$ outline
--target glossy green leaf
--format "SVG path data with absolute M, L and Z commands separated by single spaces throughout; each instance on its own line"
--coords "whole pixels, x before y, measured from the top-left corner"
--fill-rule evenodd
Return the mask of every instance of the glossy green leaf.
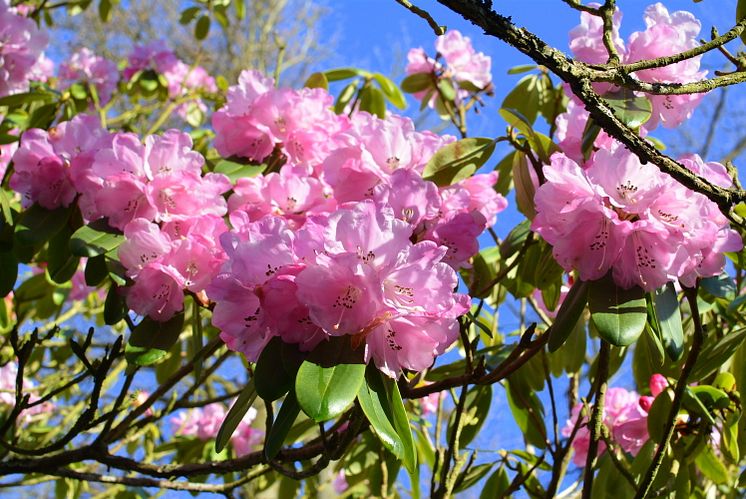
M 202 40 L 206 38 L 209 33 L 211 22 L 210 17 L 206 15 L 202 15 L 196 22 L 194 31 L 194 35 L 197 40 Z
M 584 160 L 588 160 L 594 151 L 594 144 L 601 130 L 601 129 L 592 118 L 589 117 L 587 121 L 583 132 L 581 144 L 581 150 Z
M 369 85 L 367 85 L 360 91 L 360 110 L 368 112 L 382 119 L 385 118 L 386 111 L 384 95 L 379 89 Z
M 0 273 L 0 297 L 5 297 L 14 288 L 18 273 L 18 262 L 13 252 L 11 251 L 0 251 L 0 269 L 3 269 Z
M 746 15 L 746 0 L 738 0 L 736 11 L 736 22 L 740 22 Z M 740 36 L 742 41 L 746 44 L 746 31 L 743 31 Z
M 504 196 L 509 192 L 512 184 L 512 170 L 513 158 L 517 151 L 512 151 L 498 163 L 495 169 L 498 173 L 498 181 L 494 187 L 496 191 Z
M 633 91 L 628 89 L 622 89 L 608 93 L 603 96 L 619 120 L 632 129 L 637 129 L 649 120 L 652 115 L 652 105 L 650 101 L 647 97 L 638 95 Z
M 69 246 L 73 255 L 91 258 L 108 253 L 119 247 L 124 240 L 123 234 L 119 230 L 109 226 L 107 219 L 100 219 L 81 227 L 73 233 L 70 239 Z
M 264 452 L 266 459 L 272 459 L 277 456 L 301 409 L 294 392 L 290 391 L 284 400 L 275 420 L 274 420 L 265 440 Z
M 258 165 L 248 164 L 238 161 L 234 161 L 230 159 L 221 159 L 216 163 L 213 171 L 216 173 L 220 173 L 226 175 L 234 184 L 238 179 L 243 178 L 254 177 L 260 174 L 266 167 L 266 165 Z
M 324 73 L 328 81 L 331 82 L 347 79 L 360 75 L 361 71 L 357 69 L 353 68 L 339 68 L 337 69 L 329 70 Z
M 508 382 L 506 388 L 507 399 L 513 418 L 521 431 L 526 443 L 541 449 L 546 448 L 546 429 L 543 422 L 544 414 L 543 406 L 536 393 L 529 390 L 523 390 L 519 389 L 512 383 Z
M 371 366 L 366 371 L 365 380 L 358 393 L 357 397 L 363 411 L 371 425 L 372 429 L 384 446 L 396 456 L 412 474 L 417 466 L 417 456 L 411 430 L 396 382 L 380 373 L 375 367 Z
M 279 337 L 275 337 L 268 343 L 262 351 L 257 361 L 255 368 L 254 377 L 255 385 L 258 396 L 265 400 L 270 402 L 278 399 L 284 395 L 292 388 L 295 377 L 295 371 L 291 372 L 287 372 L 282 361 L 282 350 L 283 342 Z
M 439 92 L 443 99 L 447 101 L 454 101 L 457 95 L 456 90 L 452 83 L 449 79 L 440 79 L 437 83 L 437 87 Z
M 335 103 L 334 108 L 334 112 L 337 114 L 342 114 L 348 104 L 349 104 L 356 92 L 358 81 L 353 81 L 345 86 L 340 93 Z
M 714 343 L 708 342 L 707 346 L 703 349 L 692 371 L 690 379 L 703 379 L 720 369 L 736 352 L 746 339 L 746 329 L 727 334 Z M 739 390 L 746 392 L 743 386 Z
M 673 283 L 668 282 L 662 289 L 655 292 L 655 304 L 656 314 L 660 327 L 661 336 L 666 350 L 671 359 L 675 361 L 679 359 L 683 353 L 684 339 L 684 335 L 679 307 L 679 303 Z
M 80 258 L 72 254 L 69 248 L 69 241 L 72 232 L 68 226 L 66 226 L 50 239 L 47 251 L 47 272 L 53 282 L 63 284 L 71 279 L 78 269 Z
M 699 454 L 695 457 L 695 462 L 698 468 L 702 473 L 704 475 L 716 484 L 727 484 L 730 480 L 730 476 L 727 469 L 711 447 L 705 446 Z
M 406 101 L 404 96 L 398 86 L 387 77 L 380 73 L 374 73 L 373 77 L 379 86 L 385 97 L 396 107 L 402 110 L 406 108 Z
M 540 99 L 539 94 L 540 90 L 538 86 L 543 85 L 543 78 L 539 75 L 529 75 L 522 78 L 504 99 L 500 107 L 503 108 L 516 110 L 524 116 L 529 124 L 534 123 L 538 115 Z
M 722 443 L 721 447 L 730 457 L 733 462 L 738 463 L 740 458 L 740 452 L 738 443 L 739 421 L 742 415 L 739 411 L 735 413 L 729 413 L 725 419 L 722 430 Z
M 536 69 L 537 67 L 538 66 L 532 64 L 530 65 L 521 65 L 515 66 L 511 68 L 507 71 L 507 74 L 512 75 L 524 73 Z
M 342 364 L 334 366 L 325 367 L 310 361 L 304 361 L 299 368 L 295 381 L 295 390 L 301 409 L 312 419 L 317 422 L 328 421 L 343 413 L 354 401 L 365 377 L 365 364 Z
M 588 292 L 589 286 L 588 282 L 578 280 L 572 286 L 559 309 L 551 328 L 549 340 L 549 351 L 553 352 L 559 349 L 566 341 L 575 328 L 580 318 L 588 300 Z
M 309 88 L 321 88 L 327 91 L 329 87 L 329 83 L 324 73 L 320 72 L 315 72 L 309 76 L 304 84 L 304 87 Z
M 108 274 L 108 268 L 106 264 L 106 258 L 103 254 L 98 256 L 94 257 L 87 260 L 84 273 L 86 284 L 93 287 L 97 286 L 102 283 Z
M 610 273 L 603 278 L 589 283 L 588 296 L 589 309 L 591 313 L 591 320 L 595 326 L 599 336 L 613 345 L 620 346 L 628 346 L 635 342 L 644 329 L 647 318 L 647 310 L 644 290 L 636 286 L 630 289 L 624 289 L 618 286 L 614 281 Z
M 494 463 L 484 463 L 472 467 L 465 473 L 461 482 L 454 492 L 461 492 L 466 490 L 477 484 L 485 476 L 492 470 Z
M 423 174 L 424 179 L 435 182 L 438 186 L 446 186 L 451 185 L 456 177 L 465 178 L 471 175 L 490 158 L 495 148 L 495 140 L 488 138 L 467 138 L 447 145 L 436 152 L 425 167 Z
M 512 172 L 516 202 L 519 211 L 531 221 L 536 215 L 536 211 L 534 201 L 534 197 L 536 188 L 531 174 L 532 165 L 530 165 L 526 155 L 522 152 L 517 151 L 513 157 Z
M 201 7 L 197 6 L 193 6 L 185 9 L 180 13 L 179 23 L 183 25 L 189 24 L 196 18 L 197 14 L 201 11 Z
M 504 497 L 506 491 L 510 485 L 510 480 L 504 466 L 502 464 L 486 481 L 480 494 L 480 499 L 492 499 L 500 497 Z
M 232 405 L 223 421 L 215 439 L 215 450 L 220 453 L 226 446 L 237 427 L 253 404 L 257 396 L 254 384 L 254 380 L 250 379 Z
M 73 208 L 60 208 L 53 210 L 47 210 L 35 204 L 23 211 L 19 219 L 15 228 L 15 238 L 22 245 L 41 245 L 50 239 L 62 229 L 66 225 Z
M 154 364 L 164 357 L 178 339 L 184 324 L 184 314 L 180 313 L 165 322 L 158 322 L 146 316 L 132 331 L 125 349 L 125 356 L 128 363 L 140 366 L 146 366 Z
M 14 107 L 33 102 L 51 100 L 55 98 L 54 94 L 43 91 L 28 91 L 30 92 L 20 93 L 5 96 L 0 99 L 0 107 Z
M 648 412 L 647 423 L 648 432 L 652 441 L 659 442 L 662 440 L 666 422 L 668 419 L 672 405 L 672 390 L 667 389 L 656 397 Z
M 403 79 L 400 86 L 403 91 L 407 93 L 417 93 L 434 86 L 435 82 L 435 77 L 429 73 L 415 73 Z
M 233 0 L 232 4 L 233 3 L 235 7 L 236 11 L 236 16 L 239 21 L 244 19 L 245 18 L 246 10 L 246 0 Z

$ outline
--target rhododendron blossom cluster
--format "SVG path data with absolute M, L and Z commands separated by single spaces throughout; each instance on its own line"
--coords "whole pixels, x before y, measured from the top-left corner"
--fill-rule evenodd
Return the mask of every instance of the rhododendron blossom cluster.
M 701 23 L 690 12 L 682 11 L 669 12 L 663 4 L 656 3 L 646 8 L 643 18 L 646 26 L 645 31 L 631 33 L 626 45 L 619 35 L 622 15 L 618 9 L 614 15 L 613 43 L 624 64 L 674 55 L 698 46 Z M 570 48 L 574 56 L 581 61 L 593 64 L 602 64 L 607 62 L 609 55 L 602 39 L 603 31 L 603 22 L 601 18 L 586 12 L 581 12 L 581 24 L 570 31 Z M 704 92 L 679 95 L 648 95 L 653 107 L 652 117 L 645 125 L 646 130 L 653 130 L 659 123 L 668 128 L 675 128 L 688 119 L 704 97 Z M 707 74 L 706 70 L 700 70 L 701 55 L 663 67 L 638 71 L 632 75 L 641 81 L 651 83 L 687 83 L 702 80 Z M 596 91 L 603 92 L 609 89 L 610 84 L 595 84 Z M 588 6 L 599 6 L 592 3 Z
M 75 83 L 81 82 L 90 84 L 95 87 L 99 101 L 102 106 L 107 104 L 111 98 L 119 79 L 119 74 L 116 63 L 96 55 L 86 48 L 82 48 L 74 53 L 69 60 L 61 64 L 59 71 L 60 86 L 63 90 Z
M 203 441 L 207 441 L 215 438 L 227 413 L 225 406 L 220 403 L 212 403 L 200 408 L 194 408 L 181 412 L 170 420 L 171 428 L 174 435 L 195 438 Z M 230 440 L 233 449 L 237 456 L 243 456 L 251 452 L 255 447 L 261 443 L 264 435 L 262 431 L 251 426 L 257 414 L 256 409 L 250 408 L 239 423 Z
M 590 151 L 582 151 L 589 115 L 578 103 L 571 100 L 566 113 L 557 118 L 557 136 L 562 152 L 555 153 L 544 169 L 545 183 L 537 188 L 534 200 L 537 214 L 531 227 L 552 245 L 555 258 L 566 271 L 577 270 L 581 280 L 597 280 L 611 270 L 616 284 L 626 288 L 638 285 L 649 292 L 677 278 L 684 286 L 693 286 L 697 278 L 719 275 L 725 264 L 724 253 L 742 249 L 742 240 L 716 205 L 703 195 L 689 190 L 651 164 L 642 164 L 638 157 L 602 131 L 597 136 Z M 660 3 L 646 9 L 646 31 L 634 33 L 626 47 L 618 37 L 614 43 L 628 61 L 669 55 L 695 46 L 700 24 L 691 14 L 681 11 L 670 14 Z M 584 12 L 581 16 L 581 24 L 571 32 L 571 49 L 578 58 L 597 64 L 608 55 L 601 39 L 603 28 L 600 18 Z M 678 125 L 690 115 L 702 94 L 697 98 L 687 94 L 678 100 L 660 100 L 670 96 L 650 96 L 653 105 L 652 117 L 639 132 L 644 136 L 660 122 L 669 127 Z M 637 77 L 650 82 L 682 82 L 700 79 L 698 57 L 665 68 L 642 71 Z M 714 162 L 704 162 L 698 155 L 684 155 L 678 161 L 694 173 L 721 187 L 731 187 L 733 182 L 724 166 Z M 620 14 L 614 17 L 616 24 L 622 19 Z
M 224 155 L 237 155 L 260 161 L 280 155 L 285 163 L 278 172 L 238 181 L 229 202 L 232 231 L 220 238 L 228 259 L 207 292 L 216 303 L 212 319 L 228 345 L 254 361 L 274 335 L 307 351 L 331 336 L 352 335 L 353 344 L 365 344 L 365 358 L 393 377 L 403 368 L 419 370 L 428 366 L 458 335 L 457 317 L 469 309 L 468 297 L 452 292 L 457 284 L 456 269 L 478 250 L 477 237 L 507 204 L 493 189 L 497 174 L 478 175 L 450 187 L 440 189 L 420 176 L 432 153 L 453 139 L 415 131 L 410 120 L 394 116 L 382 120 L 362 112 L 347 118 L 330 112 L 331 97 L 321 89 L 287 90 L 273 88 L 272 81 L 254 72 L 243 72 L 236 87 L 230 88 L 227 106 L 213 115 L 217 149 Z
M 651 164 L 642 164 L 637 157 L 618 143 L 611 150 L 601 149 L 582 167 L 562 153 L 555 153 L 544 171 L 547 182 L 537 190 L 535 200 L 537 211 L 532 227 L 553 246 L 554 255 L 560 265 L 567 270 L 577 269 L 581 280 L 597 280 L 611 270 L 616 283 L 625 288 L 639 286 L 649 291 L 657 288 L 669 281 L 679 279 L 684 285 L 692 286 L 697 278 L 718 275 L 725 264 L 723 252 L 740 250 L 742 244 L 739 234 L 729 227 L 728 221 L 715 204 L 703 195 L 690 191 Z M 681 159 L 682 164 L 715 183 L 727 187 L 732 183 L 721 164 L 704 164 L 699 156 L 693 155 Z
M 648 412 L 655 398 L 665 390 L 668 384 L 665 378 L 658 374 L 654 374 L 650 380 L 650 388 L 652 396 L 642 396 L 636 392 L 614 387 L 608 389 L 604 401 L 604 408 L 602 420 L 608 429 L 613 441 L 617 443 L 625 452 L 636 455 L 648 439 L 647 420 Z M 576 425 L 580 425 L 572 444 L 574 452 L 573 457 L 573 463 L 581 467 L 585 464 L 588 454 L 590 439 L 590 430 L 588 426 L 588 417 L 583 416 L 580 422 L 583 404 L 579 403 L 573 407 L 571 415 L 562 431 L 563 436 L 568 437 L 572 435 Z M 598 456 L 606 452 L 606 444 L 601 440 L 598 444 Z
M 491 58 L 483 53 L 475 51 L 469 37 L 464 36 L 457 30 L 448 30 L 445 34 L 438 36 L 435 43 L 436 53 L 435 58 L 431 58 L 423 48 L 412 48 L 407 55 L 408 63 L 405 69 L 407 75 L 418 74 L 432 74 L 436 78 L 445 78 L 453 81 L 456 91 L 456 98 L 457 102 L 465 99 L 471 92 L 490 91 L 492 79 L 491 70 Z M 435 102 L 434 89 L 430 91 L 422 91 L 414 94 L 419 100 L 428 97 L 431 108 Z
M 48 43 L 48 36 L 44 31 L 40 30 L 32 19 L 27 18 L 15 8 L 9 6 L 9 0 L 0 0 L 0 97 L 21 92 L 28 90 L 29 80 L 43 78 L 49 75 L 51 61 L 44 57 L 43 52 Z

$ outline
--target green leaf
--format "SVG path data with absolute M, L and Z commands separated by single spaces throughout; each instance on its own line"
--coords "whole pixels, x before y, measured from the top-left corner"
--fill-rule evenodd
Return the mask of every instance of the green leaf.
M 0 269 L 3 269 L 0 273 L 0 297 L 6 297 L 14 288 L 18 273 L 18 262 L 13 252 L 9 250 L 10 251 L 0 251 Z
M 510 487 L 510 479 L 503 465 L 501 465 L 486 481 L 480 495 L 480 499 L 492 499 L 505 496 L 505 492 Z
M 43 91 L 31 91 L 29 92 L 21 93 L 5 96 L 0 99 L 0 106 L 9 107 L 15 107 L 33 102 L 51 100 L 54 98 L 54 94 Z
M 414 473 L 417 465 L 417 455 L 415 450 L 414 441 L 399 390 L 395 380 L 384 376 L 373 366 L 369 366 L 365 375 L 365 382 L 359 390 L 357 397 L 363 411 L 371 425 L 372 429 L 384 446 L 396 456 L 404 465 L 410 473 Z
M 398 86 L 387 77 L 380 73 L 374 73 L 373 77 L 377 82 L 385 97 L 396 107 L 402 110 L 406 108 L 406 101 L 404 96 Z
M 47 272 L 54 283 L 62 284 L 70 280 L 76 272 L 79 266 L 80 258 L 71 253 L 69 247 L 69 240 L 72 232 L 70 228 L 66 226 L 50 239 L 47 252 L 47 262 L 48 260 Z
M 351 78 L 356 76 L 361 75 L 361 71 L 357 69 L 353 68 L 340 68 L 336 69 L 330 70 L 324 72 L 326 79 L 330 82 L 332 82 Z
M 245 178 L 254 177 L 260 174 L 267 166 L 262 164 L 260 165 L 248 164 L 238 161 L 234 161 L 230 159 L 220 159 L 215 165 L 214 172 L 224 174 L 234 183 L 241 178 Z
M 536 215 L 534 200 L 535 192 L 536 188 L 532 179 L 531 174 L 532 165 L 530 165 L 526 156 L 523 152 L 516 151 L 513 157 L 512 172 L 517 209 L 531 221 Z
M 13 215 L 10 206 L 9 195 L 7 191 L 0 186 L 0 209 L 2 213 L 2 223 L 0 223 L 0 227 L 1 229 L 3 224 L 13 225 Z
M 335 114 L 342 114 L 344 110 L 347 105 L 352 99 L 355 94 L 357 87 L 357 80 L 350 83 L 343 88 L 338 97 L 335 103 L 334 110 Z
M 233 0 L 233 3 L 235 7 L 236 11 L 236 16 L 239 21 L 244 19 L 245 18 L 246 8 L 245 1 L 247 0 Z
M 467 138 L 447 145 L 436 152 L 425 167 L 422 178 L 433 182 L 440 186 L 447 186 L 452 184 L 455 180 L 469 177 L 490 158 L 495 148 L 495 140 L 488 138 Z
M 250 379 L 237 398 L 231 407 L 222 423 L 215 440 L 215 450 L 220 453 L 226 446 L 237 427 L 253 404 L 257 395 L 253 379 Z
M 494 463 L 485 463 L 483 464 L 477 465 L 470 468 L 463 477 L 460 485 L 456 488 L 454 492 L 460 492 L 468 489 L 476 484 L 488 473 L 492 470 Z
M 506 108 L 502 108 L 498 112 L 504 120 L 513 128 L 521 132 L 526 138 L 531 148 L 539 157 L 544 164 L 548 164 L 550 156 L 555 152 L 560 151 L 560 149 L 548 136 L 534 131 L 530 121 L 518 110 Z
M 652 115 L 652 105 L 648 97 L 636 95 L 634 91 L 623 88 L 622 89 L 608 93 L 603 96 L 619 120 L 632 129 L 637 129 L 649 120 Z
M 321 88 L 325 90 L 329 90 L 329 83 L 324 73 L 320 72 L 315 72 L 309 76 L 305 83 L 304 82 L 304 87 L 309 88 Z
M 385 119 L 386 110 L 384 96 L 380 90 L 371 86 L 365 86 L 360 93 L 360 110 L 368 112 L 382 119 Z
M 542 85 L 543 80 L 541 75 L 529 75 L 522 78 L 514 88 L 510 91 L 501 104 L 501 108 L 516 110 L 520 112 L 526 119 L 529 124 L 534 123 L 537 117 L 539 109 L 539 85 Z
M 663 434 L 670 412 L 672 404 L 672 397 L 670 389 L 666 389 L 656 397 L 648 412 L 647 423 L 648 432 L 651 440 L 655 442 L 660 442 L 664 436 Z
M 736 352 L 746 339 L 746 329 L 736 332 L 732 332 L 723 336 L 720 340 L 713 344 L 711 343 L 706 346 L 698 358 L 690 377 L 691 379 L 700 380 L 705 378 L 722 367 Z M 745 391 L 742 386 L 740 391 Z
M 530 221 L 526 220 L 523 220 L 512 229 L 500 245 L 500 258 L 504 261 L 514 255 L 524 244 L 526 239 L 531 231 L 530 228 Z
M 663 288 L 656 291 L 655 296 L 655 304 L 656 316 L 659 322 L 662 339 L 667 352 L 670 358 L 675 361 L 679 359 L 683 353 L 684 337 L 678 298 L 673 283 L 668 282 Z
M 738 463 L 740 459 L 740 453 L 738 443 L 739 424 L 738 424 L 741 417 L 741 412 L 736 413 L 730 413 L 724 420 L 722 432 L 722 442 L 721 449 L 725 450 L 734 463 Z
M 112 6 L 112 0 L 100 0 L 98 10 L 99 18 L 105 23 L 109 22 L 111 18 Z
M 581 148 L 583 159 L 587 161 L 594 151 L 594 143 L 601 131 L 601 127 L 591 118 L 589 117 L 585 126 L 582 137 Z
M 340 364 L 335 366 L 325 367 L 307 360 L 302 363 L 298 371 L 295 381 L 295 389 L 301 409 L 312 419 L 317 422 L 323 422 L 334 418 L 343 413 L 353 402 L 365 379 L 365 364 Z
M 456 90 L 452 83 L 449 79 L 440 79 L 437 83 L 437 87 L 443 99 L 447 101 L 454 101 L 457 95 Z
M 713 449 L 709 446 L 705 446 L 700 453 L 696 456 L 695 461 L 696 465 L 702 473 L 704 475 L 716 484 L 727 484 L 730 480 L 730 476 L 727 469 L 719 457 L 715 454 Z
M 276 419 L 274 420 L 265 440 L 264 453 L 266 458 L 270 460 L 277 456 L 300 411 L 300 406 L 295 394 L 292 390 L 284 400 Z
M 400 86 L 403 91 L 407 93 L 417 93 L 434 86 L 434 76 L 430 73 L 415 73 L 403 79 Z
M 738 0 L 736 11 L 736 22 L 740 22 L 746 15 L 746 0 Z M 743 31 L 740 36 L 742 41 L 746 44 L 746 31 Z
M 610 272 L 605 277 L 589 283 L 589 309 L 591 313 L 591 320 L 595 326 L 600 337 L 616 346 L 628 346 L 635 342 L 644 329 L 647 318 L 647 310 L 644 290 L 636 286 L 630 289 L 623 289 L 614 282 Z
M 533 70 L 537 68 L 537 66 L 532 64 L 530 65 L 521 65 L 515 66 L 511 68 L 507 71 L 507 74 L 512 75 L 524 73 Z
M 495 168 L 498 172 L 498 180 L 494 188 L 496 191 L 504 196 L 509 192 L 512 184 L 512 171 L 513 159 L 517 151 L 512 151 L 500 161 Z
M 198 20 L 195 25 L 194 35 L 197 40 L 202 40 L 206 38 L 209 33 L 211 22 L 209 16 L 203 14 Z
M 154 364 L 164 357 L 178 339 L 184 324 L 184 314 L 180 313 L 165 322 L 158 322 L 148 317 L 144 318 L 133 330 L 125 349 L 125 356 L 128 363 L 140 366 L 146 366 Z
M 34 203 L 34 205 L 22 212 L 15 229 L 15 238 L 22 245 L 28 245 L 39 246 L 49 240 L 65 226 L 69 218 L 72 211 L 71 207 L 52 210 L 48 210 Z
M 549 342 L 549 351 L 553 352 L 559 349 L 566 341 L 575 328 L 580 318 L 588 300 L 588 292 L 589 286 L 588 282 L 577 280 L 570 289 L 558 311 L 555 319 L 551 327 Z
M 266 401 L 270 402 L 278 399 L 284 395 L 292 388 L 295 377 L 295 371 L 288 373 L 285 368 L 282 361 L 282 352 L 283 342 L 279 337 L 275 337 L 265 346 L 258 359 L 256 364 L 254 378 L 257 394 Z
M 103 218 L 92 222 L 87 225 L 81 227 L 73 233 L 70 239 L 69 246 L 73 255 L 91 258 L 108 253 L 118 248 L 124 240 L 124 236 L 119 230 L 109 226 L 107 219 Z
M 543 406 L 536 393 L 530 390 L 522 390 L 517 388 L 513 382 L 506 382 L 506 390 L 508 403 L 514 420 L 523 434 L 526 443 L 542 449 L 546 447 L 546 429 L 543 422 L 544 414 Z

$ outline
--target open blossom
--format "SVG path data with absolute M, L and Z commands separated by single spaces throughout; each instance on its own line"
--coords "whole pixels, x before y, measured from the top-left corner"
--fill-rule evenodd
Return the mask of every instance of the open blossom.
M 29 80 L 34 79 L 44 75 L 48 65 L 47 60 L 43 59 L 43 51 L 49 41 L 46 33 L 39 29 L 33 20 L 25 17 L 9 6 L 8 0 L 0 0 L 0 97 L 25 91 L 28 89 Z
M 435 58 L 430 58 L 422 48 L 412 48 L 407 55 L 408 63 L 405 69 L 407 75 L 426 73 L 431 73 L 438 78 L 447 78 L 452 80 L 457 91 L 457 100 L 461 101 L 469 95 L 470 91 L 490 91 L 492 79 L 491 70 L 491 58 L 483 53 L 475 50 L 472 45 L 470 38 L 464 36 L 457 30 L 448 30 L 445 34 L 438 36 L 435 42 L 435 46 L 437 54 Z M 418 100 L 430 95 L 430 107 L 434 107 L 436 98 L 434 93 L 423 90 L 414 94 Z
M 94 54 L 88 48 L 82 48 L 74 53 L 69 60 L 60 65 L 59 76 L 62 90 L 73 84 L 81 82 L 92 84 L 95 88 L 101 105 L 108 103 L 117 85 L 119 74 L 116 63 Z
M 698 46 L 701 24 L 690 12 L 684 11 L 669 12 L 663 4 L 656 3 L 646 8 L 644 15 L 645 30 L 632 33 L 625 44 L 619 36 L 619 26 L 621 22 L 621 12 L 617 9 L 614 15 L 613 42 L 624 64 L 674 55 Z M 607 61 L 608 53 L 602 41 L 603 25 L 601 18 L 586 12 L 581 12 L 581 24 L 570 30 L 570 47 L 575 57 L 581 61 L 593 64 L 601 64 Z M 667 128 L 675 128 L 689 118 L 704 96 L 704 92 L 680 95 L 647 95 L 653 106 L 651 118 L 644 125 L 645 129 L 652 130 L 659 124 Z M 650 83 L 688 83 L 701 80 L 708 74 L 706 70 L 700 71 L 701 55 L 677 63 L 657 68 L 642 70 L 634 73 L 635 77 L 642 81 Z M 612 88 L 609 84 L 598 83 L 593 86 L 600 94 Z M 595 7 L 599 4 L 588 4 Z
M 171 430 L 174 435 L 195 438 L 205 442 L 215 438 L 227 414 L 226 407 L 220 403 L 212 403 L 200 408 L 194 408 L 181 412 L 170 420 Z M 238 457 L 248 454 L 261 440 L 264 433 L 260 430 L 252 428 L 251 424 L 256 417 L 257 412 L 255 408 L 250 408 L 239 423 L 231 438 L 231 444 Z
M 687 286 L 697 278 L 720 274 L 724 264 L 723 251 L 738 251 L 742 246 L 740 238 L 714 204 L 704 196 L 685 188 L 650 164 L 642 164 L 637 157 L 619 145 L 612 150 L 602 149 L 596 152 L 584 169 L 564 154 L 556 153 L 551 157 L 551 164 L 544 168 L 547 182 L 537 189 L 535 200 L 537 215 L 531 227 L 552 245 L 555 258 L 566 271 L 577 269 L 582 280 L 597 280 L 611 270 L 616 284 L 626 288 L 639 286 L 647 290 L 653 290 L 672 280 L 678 279 Z M 692 161 L 696 167 L 703 167 L 702 161 Z
M 649 397 L 642 397 L 634 391 L 614 387 L 608 389 L 606 394 L 604 410 L 602 418 L 604 424 L 609 430 L 614 441 L 626 452 L 636 455 L 648 439 L 647 426 L 647 410 L 650 406 Z M 572 444 L 574 452 L 572 462 L 578 466 L 583 466 L 587 458 L 590 441 L 590 430 L 587 425 L 589 418 L 584 416 Z M 573 429 L 581 415 L 583 404 L 577 404 L 573 409 L 570 417 L 562 431 L 563 436 L 568 437 L 573 434 Z M 598 444 L 598 455 L 606 451 L 606 444 L 601 440 Z

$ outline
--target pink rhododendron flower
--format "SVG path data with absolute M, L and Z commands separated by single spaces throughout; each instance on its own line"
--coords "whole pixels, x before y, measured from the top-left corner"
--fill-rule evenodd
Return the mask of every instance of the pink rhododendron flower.
M 647 410 L 642 407 L 645 402 L 638 393 L 620 388 L 609 388 L 606 393 L 603 420 L 614 440 L 624 451 L 633 455 L 637 454 L 649 437 L 647 431 Z M 590 440 L 590 431 L 587 425 L 589 419 L 584 417 L 572 443 L 574 451 L 573 462 L 578 466 L 583 466 L 586 462 Z M 567 437 L 571 435 L 582 410 L 582 404 L 577 404 L 573 409 L 570 417 L 562 431 L 563 436 Z M 602 440 L 598 445 L 598 456 L 604 453 L 606 449 L 606 445 Z
M 49 59 L 43 59 L 43 51 L 48 42 L 48 35 L 39 29 L 34 21 L 19 14 L 16 9 L 10 7 L 8 0 L 0 0 L 0 97 L 26 91 L 29 87 L 29 80 L 44 78 L 49 67 Z
M 613 39 L 623 63 L 627 64 L 646 59 L 653 59 L 673 55 L 693 48 L 699 45 L 699 33 L 702 25 L 690 12 L 684 11 L 669 12 L 662 3 L 656 3 L 646 8 L 644 18 L 646 29 L 631 34 L 626 45 L 619 36 L 619 26 L 621 22 L 621 13 L 618 9 L 614 15 Z M 581 12 L 581 24 L 570 30 L 570 47 L 575 57 L 581 61 L 593 64 L 601 64 L 607 62 L 608 54 L 602 41 L 603 25 L 601 18 L 586 12 Z M 696 93 L 681 95 L 645 95 L 652 103 L 652 116 L 644 125 L 645 130 L 651 130 L 660 124 L 667 128 L 674 128 L 690 117 L 693 111 L 702 100 L 704 93 Z M 702 80 L 708 71 L 700 71 L 701 55 L 677 63 L 657 68 L 641 70 L 633 74 L 639 80 L 650 83 L 687 83 Z M 597 83 L 593 87 L 601 94 L 613 88 L 608 84 Z M 567 154 L 576 159 L 572 151 Z M 593 7 L 599 4 L 588 4 Z
M 547 182 L 537 189 L 535 200 L 537 214 L 531 227 L 552 245 L 555 258 L 567 271 L 577 269 L 582 280 L 597 280 L 611 270 L 616 283 L 625 288 L 639 286 L 647 290 L 653 290 L 672 280 L 679 279 L 686 285 L 692 285 L 697 276 L 705 277 L 719 274 L 724 264 L 723 251 L 737 251 L 742 245 L 739 235 L 733 231 L 715 205 L 704 196 L 688 190 L 650 164 L 641 164 L 638 158 L 620 145 L 611 150 L 603 149 L 597 151 L 584 170 L 564 154 L 557 153 L 552 156 L 550 165 L 544 168 Z
M 239 423 L 230 440 L 233 448 L 237 456 L 240 457 L 250 453 L 254 449 L 263 442 L 264 432 L 251 426 L 257 415 L 257 411 L 252 406 L 246 413 Z
M 82 48 L 74 53 L 69 60 L 60 65 L 59 75 L 61 86 L 63 90 L 75 83 L 91 84 L 95 87 L 99 101 L 102 106 L 108 103 L 117 85 L 119 74 L 116 63 L 94 54 L 87 48 Z
M 458 30 L 449 30 L 443 35 L 437 37 L 435 42 L 436 54 L 435 59 L 428 57 L 426 53 L 421 47 L 411 49 L 407 54 L 408 63 L 405 69 L 407 75 L 427 73 L 431 73 L 435 79 L 446 78 L 453 82 L 453 86 L 456 90 L 456 101 L 463 101 L 472 92 L 491 91 L 491 58 L 481 52 L 476 52 L 472 45 L 470 38 L 463 36 Z M 419 101 L 429 95 L 429 107 L 436 107 L 437 94 L 431 91 L 424 90 L 413 94 Z
M 345 492 L 349 487 L 346 479 L 345 470 L 339 470 L 334 479 L 332 483 L 333 489 L 336 494 L 341 494 Z
M 669 384 L 666 378 L 662 375 L 657 373 L 652 375 L 650 379 L 649 384 L 650 391 L 653 397 L 657 397 L 657 396 L 668 388 Z

